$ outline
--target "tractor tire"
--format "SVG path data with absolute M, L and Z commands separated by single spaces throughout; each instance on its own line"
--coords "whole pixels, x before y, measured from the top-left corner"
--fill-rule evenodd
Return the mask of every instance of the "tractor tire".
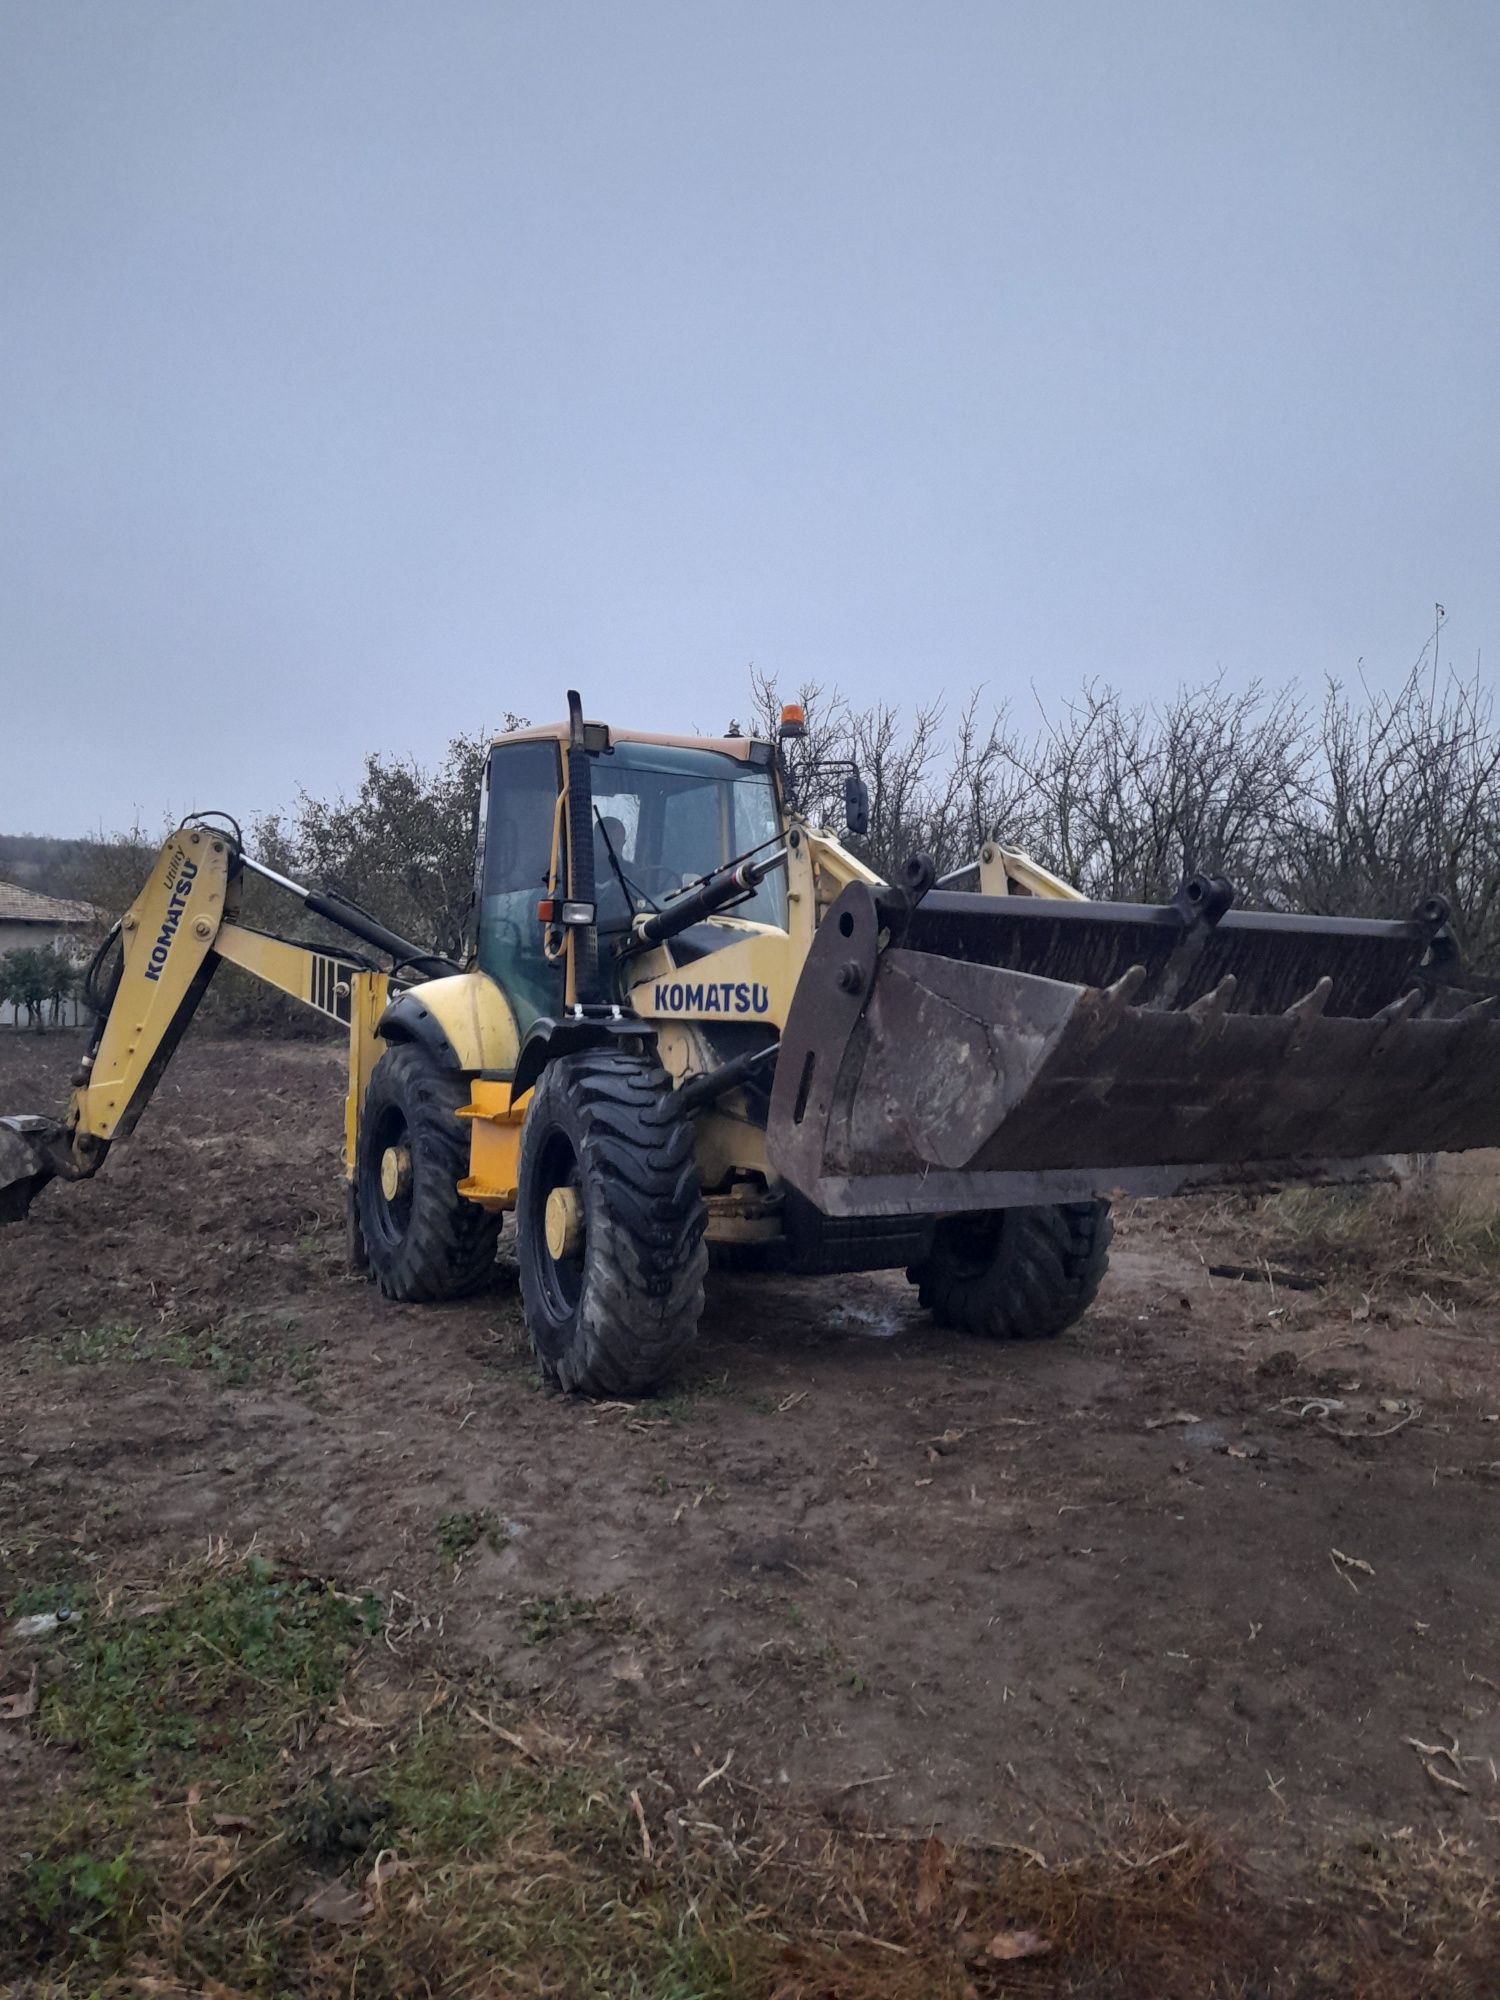
M 648 1392 L 669 1377 L 695 1338 L 703 1309 L 707 1248 L 692 1124 L 675 1101 L 667 1076 L 654 1058 L 593 1049 L 557 1058 L 542 1074 L 524 1120 L 519 1160 L 516 1236 L 520 1289 L 527 1324 L 542 1372 L 565 1390 L 610 1397 Z
M 942 1324 L 995 1340 L 1052 1339 L 1078 1320 L 1094 1300 L 1107 1268 L 1112 1226 L 1108 1201 L 1082 1201 L 1038 1207 L 1005 1209 L 943 1218 L 936 1223 L 930 1251 L 907 1274 L 918 1285 L 921 1304 Z
M 460 1196 L 456 1183 L 468 1174 L 469 1135 L 457 1112 L 471 1100 L 469 1086 L 460 1075 L 437 1067 L 417 1046 L 398 1043 L 385 1051 L 373 1069 L 363 1102 L 356 1152 L 354 1219 L 370 1275 L 386 1297 L 405 1302 L 437 1302 L 475 1293 L 492 1279 L 501 1219 Z

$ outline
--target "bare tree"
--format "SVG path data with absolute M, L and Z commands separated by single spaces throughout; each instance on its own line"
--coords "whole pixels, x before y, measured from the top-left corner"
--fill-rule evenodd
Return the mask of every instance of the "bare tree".
M 992 835 L 1023 847 L 1089 895 L 1114 900 L 1168 901 L 1186 875 L 1202 870 L 1228 875 L 1246 903 L 1339 914 L 1403 914 L 1434 890 L 1449 900 L 1460 941 L 1477 973 L 1500 974 L 1500 734 L 1492 697 L 1478 682 L 1426 672 L 1421 661 L 1399 690 L 1388 697 L 1331 683 L 1317 712 L 1293 690 L 1256 683 L 1237 693 L 1220 678 L 1179 689 L 1162 701 L 1131 704 L 1105 682 L 1091 681 L 1023 738 L 1002 706 L 986 716 L 981 690 L 973 693 L 951 726 L 940 703 L 918 704 L 909 714 L 886 702 L 863 709 L 814 682 L 800 688 L 808 735 L 788 750 L 788 766 L 798 801 L 812 818 L 836 827 L 841 816 L 842 760 L 857 760 L 871 790 L 871 826 L 860 852 L 884 875 L 918 849 L 932 854 L 941 871 L 960 866 Z M 760 726 L 773 736 L 781 703 L 775 678 L 757 675 L 754 690 Z
M 1273 876 L 1280 842 L 1310 782 L 1311 751 L 1304 708 L 1289 692 L 1269 693 L 1257 682 L 1236 696 L 1219 680 L 1179 690 L 1163 704 L 1128 706 L 1114 689 L 1092 682 L 1019 751 L 1028 782 L 1026 838 L 1046 861 L 1087 893 L 1114 899 L 1166 900 L 1193 871 L 1230 873 L 1249 892 L 1260 895 Z
M 1420 661 L 1395 695 L 1353 695 L 1339 683 L 1329 683 L 1318 730 L 1318 778 L 1305 810 L 1284 846 L 1280 889 L 1294 907 L 1348 914 L 1403 913 L 1434 890 L 1449 900 L 1456 934 L 1477 971 L 1500 972 L 1500 741 L 1492 695 L 1474 680 L 1425 678 Z
M 806 715 L 806 736 L 784 748 L 795 803 L 815 822 L 837 830 L 842 823 L 844 775 L 855 764 L 870 789 L 870 825 L 867 837 L 850 843 L 877 871 L 888 876 L 910 853 L 929 852 L 941 871 L 965 864 L 1016 805 L 1022 781 L 1002 711 L 982 721 L 982 690 L 973 691 L 950 733 L 941 702 L 917 707 L 909 724 L 892 703 L 855 711 L 837 691 L 807 682 L 795 695 Z M 775 678 L 757 675 L 753 683 L 759 727 L 774 740 L 783 702 Z

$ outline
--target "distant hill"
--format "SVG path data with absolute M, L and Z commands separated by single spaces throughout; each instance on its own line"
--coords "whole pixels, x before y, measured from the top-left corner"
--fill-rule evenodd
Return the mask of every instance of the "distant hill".
M 28 834 L 0 834 L 0 879 L 45 895 L 64 899 L 100 902 L 107 908 L 118 899 L 117 883 L 134 879 L 145 871 L 137 858 L 147 854 L 144 844 L 125 839 L 103 840 L 61 838 Z M 122 862 L 127 864 L 122 878 Z
M 81 893 L 83 881 L 89 870 L 96 866 L 101 843 L 80 839 L 66 839 L 26 834 L 0 834 L 0 878 L 47 895 L 69 897 Z

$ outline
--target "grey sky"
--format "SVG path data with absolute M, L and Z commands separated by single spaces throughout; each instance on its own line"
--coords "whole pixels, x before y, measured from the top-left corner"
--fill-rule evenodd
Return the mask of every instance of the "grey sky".
M 1442 599 L 1445 653 L 1500 662 L 1496 483 L 1500 345 L 1500 11 L 1491 0 L 1021 4 L 608 0 L 585 4 L 8 0 L 0 9 L 0 828 L 71 832 L 208 803 L 248 812 L 353 781 L 370 747 L 434 756 L 448 735 L 517 709 L 541 719 L 575 682 L 592 712 L 646 726 L 718 727 L 744 704 L 746 662 L 867 697 L 1066 689 L 1096 673 L 1143 694 L 1221 667 L 1237 681 L 1366 669 L 1388 685 L 1415 654 Z

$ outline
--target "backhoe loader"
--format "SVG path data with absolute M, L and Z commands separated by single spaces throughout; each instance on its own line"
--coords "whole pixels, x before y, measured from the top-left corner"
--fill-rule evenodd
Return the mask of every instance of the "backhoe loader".
M 1164 907 L 1093 902 L 998 838 L 945 882 L 918 856 L 886 883 L 799 808 L 792 777 L 801 717 L 787 710 L 779 740 L 647 736 L 589 721 L 571 693 L 567 722 L 503 735 L 492 744 L 478 818 L 473 949 L 463 964 L 421 949 L 333 890 L 304 887 L 253 858 L 221 815 L 193 817 L 168 838 L 140 895 L 103 944 L 87 981 L 95 1018 L 65 1117 L 0 1119 L 0 1219 L 20 1219 L 48 1180 L 89 1177 L 136 1123 L 219 963 L 238 965 L 343 1026 L 349 1043 L 344 1155 L 350 1257 L 393 1300 L 447 1300 L 489 1283 L 503 1217 L 513 1212 L 523 1311 L 542 1369 L 564 1388 L 600 1395 L 642 1392 L 667 1379 L 697 1332 L 708 1258 L 810 1273 L 903 1267 L 939 1320 L 985 1337 L 1049 1337 L 1083 1314 L 1105 1273 L 1112 1195 L 1390 1176 L 1386 1155 L 1500 1143 L 1500 1024 L 1461 982 L 1444 903 L 1434 896 L 1401 921 L 1348 920 L 1237 910 L 1227 881 L 1197 875 Z M 241 919 L 248 877 L 262 876 L 341 935 L 333 946 L 276 936 Z M 868 798 L 852 769 L 845 784 L 849 829 L 863 832 Z

